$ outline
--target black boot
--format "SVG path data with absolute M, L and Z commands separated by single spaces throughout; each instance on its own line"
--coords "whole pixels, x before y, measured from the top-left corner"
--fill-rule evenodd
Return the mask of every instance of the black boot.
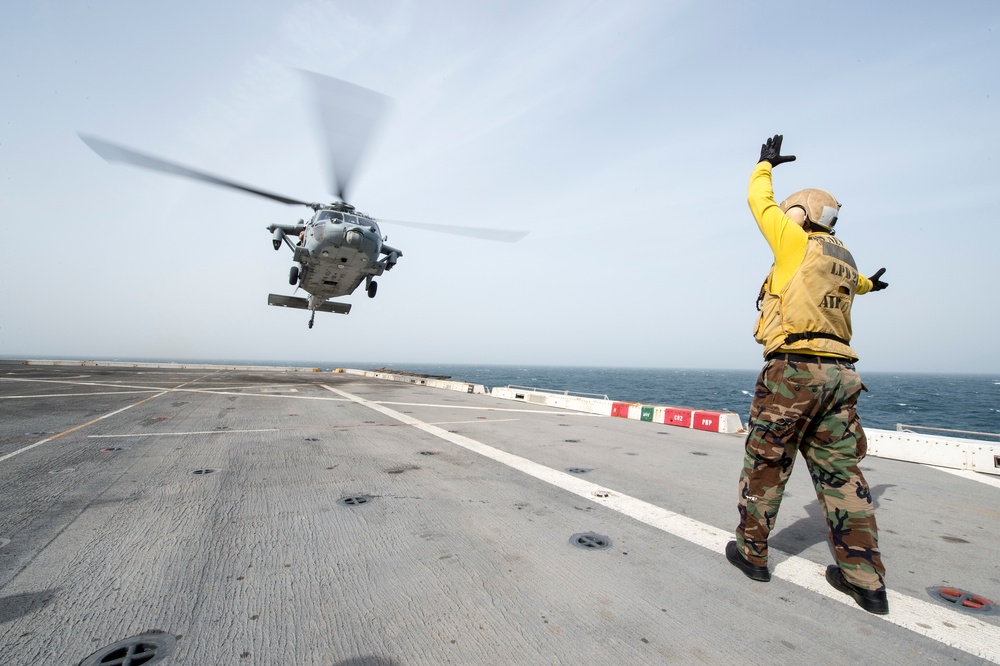
M 847 581 L 837 565 L 829 565 L 826 571 L 826 579 L 834 588 L 852 597 L 860 607 L 873 614 L 886 615 L 889 611 L 887 597 L 885 590 L 869 590 L 855 586 Z
M 739 551 L 736 541 L 730 541 L 726 547 L 726 556 L 729 562 L 738 568 L 748 577 L 754 580 L 762 582 L 766 582 L 770 580 L 770 574 L 766 566 L 755 565 L 746 560 L 743 555 Z

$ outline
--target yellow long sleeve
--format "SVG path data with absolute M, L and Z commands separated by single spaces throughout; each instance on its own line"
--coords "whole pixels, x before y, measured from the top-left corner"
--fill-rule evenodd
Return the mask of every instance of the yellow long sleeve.
M 780 292 L 804 258 L 808 239 L 808 234 L 781 211 L 774 198 L 770 162 L 759 162 L 752 173 L 748 189 L 748 204 L 762 234 L 768 243 L 774 256 L 774 269 L 771 284 L 771 293 Z M 859 271 L 856 294 L 864 294 L 871 291 L 873 283 Z
M 748 189 L 748 204 L 760 230 L 771 249 L 774 256 L 774 266 L 771 284 L 772 293 L 779 293 L 801 262 L 805 255 L 808 239 L 806 232 L 782 212 L 774 198 L 771 174 L 771 164 L 765 161 L 757 164 L 752 173 Z

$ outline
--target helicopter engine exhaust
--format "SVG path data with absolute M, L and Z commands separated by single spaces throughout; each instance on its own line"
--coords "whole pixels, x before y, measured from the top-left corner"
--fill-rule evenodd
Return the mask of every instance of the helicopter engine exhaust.
M 385 260 L 385 270 L 388 271 L 392 269 L 396 264 L 400 255 L 399 251 L 391 250 L 388 254 Z

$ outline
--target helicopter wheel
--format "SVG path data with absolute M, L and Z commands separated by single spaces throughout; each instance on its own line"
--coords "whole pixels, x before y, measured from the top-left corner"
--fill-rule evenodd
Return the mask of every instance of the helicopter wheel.
M 372 281 L 368 287 L 367 291 L 369 298 L 375 298 L 377 291 L 378 286 L 376 281 Z
M 308 328 L 313 328 L 314 324 L 315 313 L 314 311 L 308 323 Z
M 299 275 L 299 268 L 297 265 L 293 265 L 290 270 L 289 277 L 289 283 L 294 286 L 298 283 Z

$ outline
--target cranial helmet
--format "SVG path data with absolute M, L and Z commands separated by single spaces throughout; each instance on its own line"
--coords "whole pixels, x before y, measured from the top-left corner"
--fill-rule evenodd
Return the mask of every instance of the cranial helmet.
M 791 219 L 801 226 L 807 221 L 828 231 L 832 231 L 838 217 L 840 206 L 835 197 L 825 190 L 811 188 L 799 191 L 791 195 L 779 204 L 780 209 Z

